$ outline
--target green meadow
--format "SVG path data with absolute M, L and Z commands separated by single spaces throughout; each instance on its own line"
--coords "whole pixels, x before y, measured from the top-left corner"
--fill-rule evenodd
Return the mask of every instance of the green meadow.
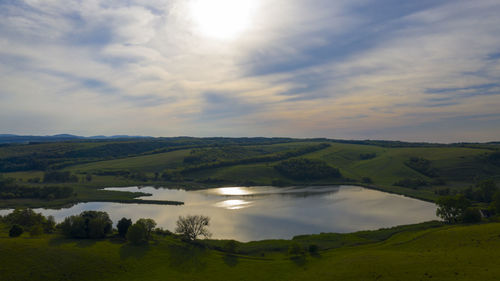
M 0 275 L 2 280 L 189 280 L 497 280 L 500 273 L 498 262 L 500 255 L 500 222 L 476 225 L 432 226 L 415 226 L 401 229 L 350 234 L 322 235 L 299 237 L 294 239 L 328 247 L 312 254 L 305 250 L 304 254 L 293 256 L 281 249 L 280 245 L 284 248 L 294 240 L 278 240 L 243 243 L 238 244 L 235 254 L 229 254 L 213 246 L 223 241 L 200 241 L 194 244 L 183 242 L 174 236 L 155 236 L 148 245 L 134 246 L 118 238 L 95 240 L 68 239 L 56 234 L 45 234 L 39 237 L 29 237 L 26 233 L 17 238 L 8 238 L 6 229 L 1 230 L 0 239 Z

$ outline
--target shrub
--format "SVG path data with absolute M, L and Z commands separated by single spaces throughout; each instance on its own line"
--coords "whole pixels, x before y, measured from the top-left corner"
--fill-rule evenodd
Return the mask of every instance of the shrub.
M 30 230 L 30 232 L 29 232 L 31 237 L 39 236 L 43 234 L 44 231 L 42 225 L 37 225 L 33 226 Z
M 9 237 L 19 237 L 24 231 L 22 227 L 18 225 L 14 225 L 10 228 L 9 233 Z
M 126 236 L 127 240 L 131 243 L 137 245 L 143 244 L 147 242 L 147 232 L 143 224 L 137 223 L 135 223 L 129 227 Z
M 226 242 L 225 243 L 223 247 L 223 251 L 229 253 L 234 254 L 238 251 L 236 251 L 237 247 L 237 242 L 234 240 L 230 240 Z
M 362 182 L 368 184 L 372 184 L 373 182 L 373 180 L 369 177 L 363 177 L 362 180 Z
M 294 242 L 289 246 L 288 250 L 288 254 L 292 256 L 296 256 L 303 255 L 304 253 L 304 251 L 300 244 L 296 242 Z
M 319 248 L 316 244 L 312 244 L 310 245 L 309 245 L 308 249 L 310 254 L 317 254 L 317 253 L 319 249 Z
M 482 219 L 480 211 L 476 208 L 467 208 L 464 213 L 463 218 L 463 222 L 466 223 L 476 223 L 481 222 L 481 218 Z
M 305 158 L 299 158 L 295 159 L 292 159 L 280 162 L 279 164 L 275 166 L 275 169 L 287 177 L 297 180 L 311 180 L 327 178 L 340 178 L 341 176 L 339 170 L 330 166 L 326 163 L 324 161 L 307 159 Z
M 422 186 L 427 186 L 428 184 L 428 182 L 424 180 L 419 178 L 413 179 L 405 178 L 394 183 L 393 185 L 398 186 L 410 188 L 415 189 Z

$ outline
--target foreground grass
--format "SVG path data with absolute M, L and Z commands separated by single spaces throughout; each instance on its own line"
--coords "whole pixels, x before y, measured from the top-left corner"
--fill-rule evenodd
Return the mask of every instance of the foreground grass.
M 293 258 L 281 252 L 267 252 L 258 257 L 241 254 L 228 255 L 220 251 L 184 243 L 173 237 L 158 237 L 147 246 L 132 246 L 119 240 L 80 240 L 66 239 L 56 235 L 47 235 L 35 238 L 24 236 L 17 238 L 8 238 L 4 229 L 0 235 L 0 252 L 5 254 L 0 255 L 0 280 L 496 280 L 500 274 L 498 263 L 500 256 L 500 222 L 469 226 L 448 226 L 400 231 L 383 241 L 355 246 L 341 246 L 328 250 L 321 251 L 316 255 L 309 255 Z

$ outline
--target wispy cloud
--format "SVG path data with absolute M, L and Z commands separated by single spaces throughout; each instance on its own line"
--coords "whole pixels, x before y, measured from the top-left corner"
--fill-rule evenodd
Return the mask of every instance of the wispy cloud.
M 500 139 L 500 123 L 495 117 L 500 107 L 500 55 L 500 4 L 493 0 L 467 1 L 417 1 L 373 0 L 339 1 L 260 0 L 250 28 L 233 40 L 216 40 L 202 36 L 195 30 L 188 9 L 190 0 L 104 1 L 23 0 L 25 1 L 0 1 L 0 124 L 5 133 L 44 133 L 69 132 L 89 135 L 125 133 L 151 135 L 255 135 L 320 136 L 340 138 L 380 138 L 451 141 Z M 470 116 L 490 116 L 477 119 Z

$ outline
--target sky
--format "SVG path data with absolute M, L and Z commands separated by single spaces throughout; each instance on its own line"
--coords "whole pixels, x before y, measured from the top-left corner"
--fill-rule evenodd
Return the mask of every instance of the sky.
M 87 136 L 123 134 L 153 136 L 249 136 L 324 137 L 340 139 L 375 139 L 436 142 L 500 141 L 500 0 L 407 1 L 385 0 L 140 0 L 0 0 L 0 133 L 44 135 L 67 133 Z

